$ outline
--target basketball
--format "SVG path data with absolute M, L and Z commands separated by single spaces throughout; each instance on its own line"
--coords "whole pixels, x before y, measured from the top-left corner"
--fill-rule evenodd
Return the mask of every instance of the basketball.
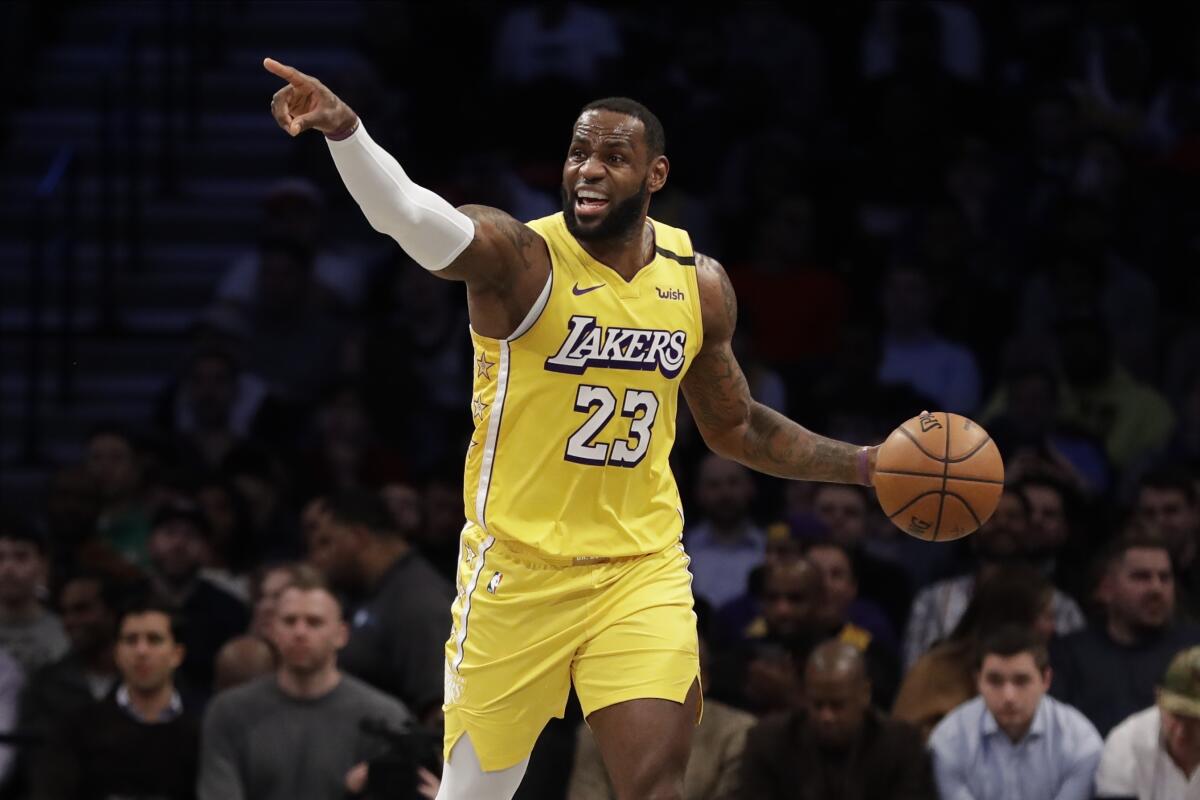
M 968 418 L 948 412 L 924 412 L 900 425 L 882 445 L 877 455 L 875 487 L 879 503 L 890 520 L 907 534 L 928 541 L 950 541 L 969 535 L 985 523 L 996 509 L 1004 483 L 1003 460 L 995 443 L 983 428 Z

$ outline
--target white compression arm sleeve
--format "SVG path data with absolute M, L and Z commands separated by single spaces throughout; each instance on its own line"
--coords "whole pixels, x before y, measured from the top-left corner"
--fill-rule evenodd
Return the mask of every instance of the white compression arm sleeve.
M 436 194 L 414 183 L 394 158 L 371 139 L 360 120 L 357 130 L 350 136 L 340 141 L 326 140 L 341 178 L 373 228 L 392 237 L 418 263 L 427 270 L 438 271 L 449 265 L 474 239 L 474 222 Z

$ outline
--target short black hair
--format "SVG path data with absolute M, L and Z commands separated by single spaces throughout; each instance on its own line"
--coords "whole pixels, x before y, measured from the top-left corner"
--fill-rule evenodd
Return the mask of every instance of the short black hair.
M 360 526 L 367 529 L 372 535 L 388 537 L 398 537 L 399 533 L 395 521 L 387 504 L 377 493 L 361 489 L 347 489 L 325 496 L 322 500 L 325 509 L 336 522 L 346 525 Z
M 64 576 L 59 584 L 56 597 L 61 605 L 62 593 L 69 584 L 77 582 L 93 582 L 98 585 L 100 598 L 106 609 L 116 614 L 123 610 L 125 594 L 125 587 L 121 584 L 109 573 L 97 569 L 84 567 L 75 569 Z
M 128 617 L 154 613 L 160 613 L 167 617 L 172 638 L 176 644 L 182 644 L 186 631 L 186 622 L 178 610 L 162 599 L 151 593 L 141 593 L 127 601 L 119 611 L 117 622 L 118 637 L 125 621 Z
M 1191 476 L 1185 467 L 1173 465 L 1164 465 L 1148 472 L 1139 480 L 1138 485 L 1139 490 L 1149 488 L 1159 490 L 1170 490 L 1177 491 L 1183 494 L 1188 505 L 1193 507 L 1197 502 L 1197 497 L 1195 485 Z
M 580 111 L 580 115 L 586 112 L 596 110 L 605 110 L 620 113 L 640 120 L 643 124 L 645 132 L 645 140 L 650 157 L 654 158 L 665 153 L 665 131 L 659 118 L 643 104 L 628 97 L 608 97 L 590 102 Z
M 1012 657 L 1026 652 L 1032 656 L 1039 671 L 1044 671 L 1049 665 L 1049 656 L 1047 647 L 1029 628 L 1016 625 L 1005 625 L 989 633 L 983 637 L 976 651 L 975 664 L 976 670 L 980 670 L 987 655 L 997 655 L 1003 657 Z
M 47 542 L 44 533 L 35 521 L 28 515 L 14 508 L 6 507 L 0 509 L 0 539 L 30 543 L 37 549 L 38 553 L 44 555 L 47 548 Z

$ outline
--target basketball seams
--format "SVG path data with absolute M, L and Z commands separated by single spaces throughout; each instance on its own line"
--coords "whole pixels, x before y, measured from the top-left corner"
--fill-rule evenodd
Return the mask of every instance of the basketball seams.
M 960 463 L 970 459 L 986 446 L 990 442 L 992 441 L 990 435 L 964 455 L 951 459 L 948 456 L 948 450 L 947 453 L 947 463 Z
M 951 491 L 948 491 L 943 494 L 943 497 L 948 496 L 957 499 L 970 514 L 976 525 L 976 529 L 982 526 L 983 522 L 979 518 L 970 502 L 963 496 Z
M 883 470 L 877 469 L 876 474 L 894 475 L 914 477 L 918 477 L 941 478 L 940 474 L 921 472 L 897 470 Z M 1005 481 L 996 479 L 969 477 L 962 477 L 956 475 L 948 477 L 951 480 L 999 485 L 1003 485 Z
M 939 457 L 929 452 L 915 437 L 912 433 L 902 426 L 897 429 L 903 434 L 924 454 L 930 458 L 940 461 L 945 461 L 945 457 Z
M 933 535 L 930 541 L 936 541 L 940 532 L 940 524 L 944 509 L 949 468 L 949 455 L 951 443 L 950 438 L 950 421 L 949 416 L 947 414 L 945 428 L 945 449 L 943 459 L 944 469 L 942 479 L 942 485 L 937 516 L 933 528 Z
M 892 519 L 907 510 L 920 500 L 931 495 L 939 494 L 939 490 L 931 489 L 915 496 L 902 506 L 891 513 L 887 514 L 888 518 Z

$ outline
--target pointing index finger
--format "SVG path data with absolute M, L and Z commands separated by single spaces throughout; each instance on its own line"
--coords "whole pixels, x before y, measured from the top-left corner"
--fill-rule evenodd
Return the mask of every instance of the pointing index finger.
M 304 86 L 311 81 L 310 77 L 290 66 L 281 63 L 269 57 L 264 59 L 263 66 L 271 73 L 287 81 L 292 85 L 300 87 Z

